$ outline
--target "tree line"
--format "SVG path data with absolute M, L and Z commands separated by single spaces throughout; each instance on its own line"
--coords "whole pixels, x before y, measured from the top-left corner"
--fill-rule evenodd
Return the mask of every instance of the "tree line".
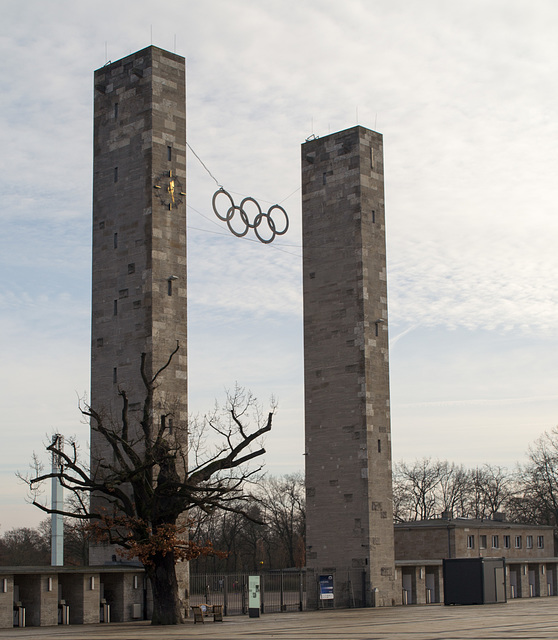
M 394 522 L 404 522 L 435 518 L 445 513 L 454 517 L 485 519 L 493 518 L 496 513 L 504 513 L 507 521 L 558 526 L 558 426 L 538 437 L 528 449 L 525 462 L 512 470 L 496 465 L 485 464 L 479 467 L 469 468 L 454 463 L 426 458 L 416 460 L 412 463 L 400 462 L 394 465 L 393 476 L 394 508 Z
M 422 458 L 411 463 L 403 461 L 395 464 L 393 472 L 394 522 L 406 522 L 439 517 L 445 512 L 455 517 L 489 519 L 503 511 L 507 521 L 558 526 L 558 426 L 542 435 L 529 447 L 525 462 L 512 470 L 489 464 L 471 468 L 451 462 Z M 201 545 L 209 543 L 223 554 L 203 555 L 191 561 L 191 573 L 251 571 L 305 566 L 305 492 L 302 472 L 277 477 L 265 476 L 251 479 L 250 502 L 237 505 L 233 501 L 225 508 L 191 510 L 192 527 L 189 535 Z M 50 563 L 50 524 L 47 519 L 37 528 L 17 528 L 0 535 L 0 565 L 46 565 Z M 81 522 L 65 519 L 65 564 L 87 564 L 88 532 Z

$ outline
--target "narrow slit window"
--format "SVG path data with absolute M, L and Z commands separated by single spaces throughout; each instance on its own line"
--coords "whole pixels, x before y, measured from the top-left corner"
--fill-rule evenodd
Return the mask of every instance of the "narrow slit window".
M 113 370 L 113 383 L 117 384 L 117 367 L 114 367 Z
M 118 300 L 114 300 L 113 303 L 113 315 L 116 316 L 118 315 Z
M 377 443 L 378 453 L 381 453 L 381 440 L 379 439 L 378 438 Z
M 119 111 L 119 105 L 120 104 L 116 103 L 114 105 L 114 118 L 117 119 L 118 119 Z
M 375 223 L 376 222 L 375 211 L 376 210 L 372 210 L 372 216 L 371 214 L 372 222 L 373 223 Z
M 118 233 L 114 233 L 113 240 L 113 245 L 115 249 L 118 247 Z
M 327 176 L 325 172 L 323 174 L 322 180 L 322 184 L 325 185 L 326 183 Z
M 168 282 L 168 296 L 172 296 L 172 282 L 174 282 L 170 279 L 166 282 Z
M 171 146 L 167 146 L 167 160 L 170 161 L 172 160 L 172 148 Z
M 118 182 L 118 167 L 115 167 L 114 170 L 114 181 L 115 183 Z
M 169 418 L 167 422 L 168 430 L 169 435 L 172 435 L 173 431 L 173 422 L 172 418 Z

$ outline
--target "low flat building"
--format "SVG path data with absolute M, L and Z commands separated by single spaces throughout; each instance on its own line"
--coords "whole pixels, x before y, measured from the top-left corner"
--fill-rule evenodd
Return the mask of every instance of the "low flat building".
M 32 626 L 51 626 L 61 624 L 92 624 L 102 622 L 123 622 L 146 618 L 150 615 L 144 568 L 140 566 L 127 566 L 114 564 L 116 566 L 82 567 L 0 567 L 0 628 Z
M 443 585 L 442 564 L 443 558 L 506 558 L 506 598 L 554 596 L 558 594 L 558 558 L 555 554 L 554 541 L 554 528 L 550 526 L 509 523 L 499 513 L 495 519 L 486 520 L 446 517 L 428 520 L 394 524 L 397 577 L 402 587 L 402 604 L 420 604 L 443 601 Z

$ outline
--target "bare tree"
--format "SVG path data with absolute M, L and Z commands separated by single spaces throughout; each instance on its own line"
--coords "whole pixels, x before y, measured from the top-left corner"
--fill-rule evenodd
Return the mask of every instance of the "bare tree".
M 460 466 L 445 461 L 440 464 L 440 476 L 439 491 L 441 504 L 439 509 L 443 512 L 447 512 L 457 516 L 463 516 L 466 512 L 466 506 L 470 484 L 469 472 L 462 465 Z
M 20 566 L 22 565 L 33 566 L 49 565 L 51 560 L 50 551 L 50 538 L 45 533 L 44 527 L 32 528 L 23 527 L 12 529 L 3 534 L 0 538 L 0 566 Z
M 397 505 L 398 512 L 397 517 L 400 521 L 410 521 L 428 519 L 438 515 L 439 507 L 435 491 L 442 479 L 441 463 L 437 461 L 433 462 L 427 457 L 420 460 L 416 460 L 412 466 L 402 462 L 395 465 L 394 474 L 395 484 L 400 486 L 394 492 L 397 496 L 395 501 Z
M 287 566 L 292 567 L 302 567 L 305 563 L 304 551 L 305 527 L 305 486 L 303 474 L 299 473 L 286 475 L 278 478 L 269 477 L 262 483 L 263 497 L 266 519 L 277 542 L 275 553 L 281 551 Z
M 396 522 L 410 521 L 438 517 L 444 512 L 450 512 L 453 516 L 482 519 L 493 517 L 496 512 L 508 509 L 513 502 L 516 491 L 515 484 L 507 470 L 502 467 L 485 464 L 481 467 L 470 469 L 444 461 L 432 461 L 427 457 L 410 464 L 399 462 L 394 469 L 394 518 Z
M 529 448 L 527 455 L 528 461 L 519 468 L 519 479 L 517 495 L 511 502 L 514 515 L 518 520 L 554 526 L 558 526 L 558 426 L 542 434 Z
M 195 541 L 187 536 L 191 523 L 182 516 L 195 508 L 208 512 L 217 509 L 242 512 L 251 497 L 246 485 L 259 469 L 252 469 L 246 464 L 266 452 L 259 442 L 271 428 L 274 408 L 265 416 L 261 416 L 254 396 L 237 387 L 227 398 L 227 404 L 223 412 L 216 411 L 204 420 L 195 437 L 192 452 L 193 463 L 188 468 L 188 454 L 183 433 L 169 433 L 164 421 L 158 426 L 153 425 L 153 402 L 155 389 L 178 350 L 178 345 L 167 361 L 151 379 L 146 372 L 146 354 L 141 355 L 141 376 L 145 390 L 144 401 L 138 428 L 132 428 L 126 391 L 121 389 L 122 409 L 121 419 L 117 423 L 107 422 L 101 410 L 91 406 L 82 406 L 82 413 L 91 420 L 91 428 L 99 434 L 108 446 L 112 457 L 101 460 L 96 468 L 91 470 L 80 460 L 77 444 L 73 442 L 63 450 L 54 443 L 46 449 L 61 458 L 63 464 L 60 471 L 45 473 L 39 468 L 26 479 L 31 490 L 35 491 L 45 480 L 56 477 L 81 507 L 57 512 L 69 517 L 90 521 L 99 540 L 119 545 L 129 557 L 137 557 L 143 564 L 152 586 L 154 605 L 152 624 L 176 624 L 183 621 L 175 564 L 213 551 L 211 544 Z M 203 445 L 207 431 L 219 437 L 219 441 L 210 452 Z M 48 514 L 54 512 L 35 495 L 32 502 Z M 257 422 L 253 429 L 249 427 L 250 418 L 255 416 Z M 105 510 L 98 510 L 99 498 L 104 501 Z M 94 508 L 88 508 L 90 495 L 93 499 Z

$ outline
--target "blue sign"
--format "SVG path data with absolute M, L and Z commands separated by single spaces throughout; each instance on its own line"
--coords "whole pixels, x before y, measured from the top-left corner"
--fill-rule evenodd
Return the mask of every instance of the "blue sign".
M 334 599 L 334 590 L 333 575 L 319 575 L 320 600 Z

